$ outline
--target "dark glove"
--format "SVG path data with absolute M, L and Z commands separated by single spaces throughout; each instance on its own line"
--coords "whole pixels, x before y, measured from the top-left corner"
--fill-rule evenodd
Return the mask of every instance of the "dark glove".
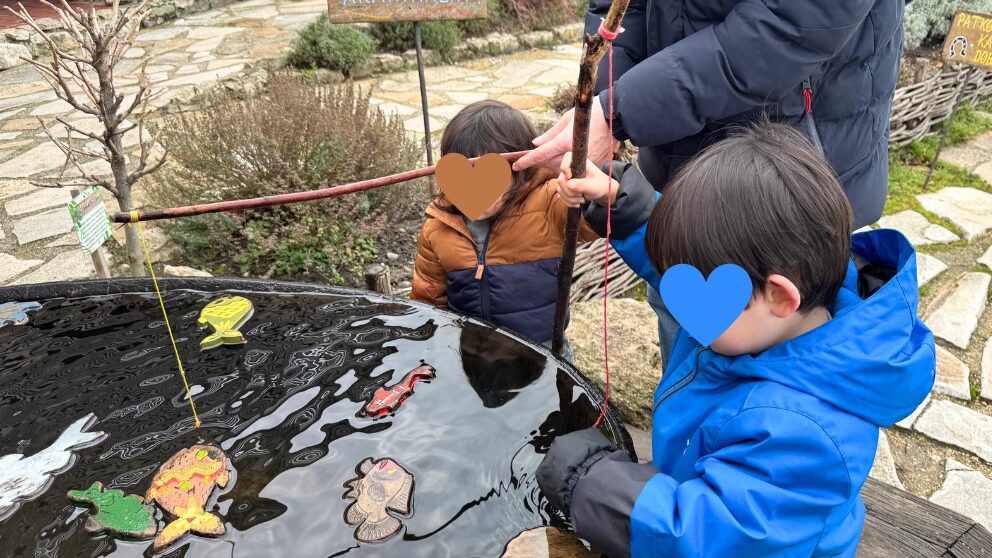
M 565 513 L 569 514 L 572 493 L 580 477 L 599 461 L 617 450 L 601 432 L 593 427 L 564 435 L 555 439 L 544 459 L 537 469 L 536 475 L 539 486 L 545 496 L 553 506 Z

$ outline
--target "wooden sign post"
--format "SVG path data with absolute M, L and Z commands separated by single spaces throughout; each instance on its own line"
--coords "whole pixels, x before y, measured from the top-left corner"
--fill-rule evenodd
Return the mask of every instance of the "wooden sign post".
M 428 166 L 433 165 L 433 156 L 423 53 L 421 38 L 421 21 L 430 20 L 450 20 L 483 19 L 487 17 L 487 7 L 486 0 L 328 0 L 328 14 L 330 22 L 337 23 L 412 21 L 414 26 L 415 44 L 424 124 L 426 157 Z M 430 187 L 432 196 L 436 193 L 433 180 Z
M 955 15 L 943 46 L 942 55 L 943 60 L 948 63 L 958 63 L 977 68 L 992 69 L 992 15 L 963 10 L 959 10 Z M 970 69 L 960 81 L 951 114 L 939 140 L 937 148 L 922 189 L 926 191 L 934 173 L 939 157 L 956 115 L 973 72 Z

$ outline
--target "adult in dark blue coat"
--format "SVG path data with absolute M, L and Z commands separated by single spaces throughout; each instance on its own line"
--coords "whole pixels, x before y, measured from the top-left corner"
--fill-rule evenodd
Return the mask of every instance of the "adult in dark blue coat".
M 838 174 L 854 210 L 856 228 L 871 224 L 880 217 L 886 199 L 888 124 L 903 42 L 902 21 L 904 0 L 632 0 L 622 24 L 625 30 L 614 42 L 614 136 L 629 140 L 640 148 L 639 167 L 659 192 L 678 168 L 706 145 L 722 138 L 724 130 L 765 112 L 774 121 L 803 125 L 806 103 L 803 88 L 807 78 L 813 94 L 810 107 L 816 123 L 806 129 L 817 132 L 827 159 Z M 513 165 L 516 170 L 539 164 L 556 170 L 563 154 L 571 149 L 571 114 L 566 114 L 559 123 L 536 141 L 539 148 Z M 599 67 L 599 105 L 595 104 L 590 136 L 590 159 L 601 165 L 608 156 L 609 132 L 604 110 L 608 110 L 606 61 Z M 595 34 L 610 5 L 610 0 L 591 0 L 585 32 Z
M 727 129 L 766 113 L 771 120 L 800 126 L 819 144 L 839 177 L 853 209 L 855 229 L 873 223 L 881 216 L 887 195 L 889 119 L 903 42 L 902 20 L 905 0 L 632 0 L 622 24 L 625 30 L 614 42 L 614 136 L 639 146 L 639 168 L 658 192 L 677 170 L 705 146 L 723 138 Z M 537 149 L 514 164 L 515 171 L 535 165 L 557 169 L 563 154 L 571 150 L 572 116 L 570 111 L 550 130 L 536 140 Z M 594 103 L 588 157 L 599 165 L 609 157 L 608 98 L 608 64 L 601 63 L 598 81 L 599 103 Z M 666 364 L 677 326 L 655 291 L 649 291 L 649 301 L 658 313 L 662 355 Z M 585 32 L 595 34 L 611 0 L 591 0 Z M 808 88 L 811 96 L 808 108 L 804 89 Z

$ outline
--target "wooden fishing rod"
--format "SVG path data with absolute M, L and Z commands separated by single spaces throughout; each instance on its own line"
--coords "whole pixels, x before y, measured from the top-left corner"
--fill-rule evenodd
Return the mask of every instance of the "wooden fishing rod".
M 429 166 L 371 179 L 313 190 L 245 199 L 216 202 L 187 206 L 161 209 L 137 210 L 130 212 L 117 212 L 112 215 L 112 221 L 116 223 L 128 223 L 185 217 L 218 212 L 236 211 L 333 198 L 343 195 L 395 184 L 435 174 L 436 165 Z M 528 150 L 501 154 L 504 158 L 512 162 L 530 152 Z M 479 158 L 472 158 L 470 162 L 475 162 Z
M 610 42 L 599 33 L 585 36 L 585 49 L 581 59 L 574 106 L 572 157 L 570 165 L 572 178 L 583 178 L 585 174 L 594 88 L 599 63 L 610 47 Z M 558 286 L 552 341 L 552 350 L 561 356 L 564 346 L 565 319 L 568 309 L 581 214 L 580 208 L 568 208 L 562 256 L 557 276 Z M 614 36 L 620 31 L 620 25 L 629 4 L 629 0 L 613 0 L 608 13 L 600 27 Z

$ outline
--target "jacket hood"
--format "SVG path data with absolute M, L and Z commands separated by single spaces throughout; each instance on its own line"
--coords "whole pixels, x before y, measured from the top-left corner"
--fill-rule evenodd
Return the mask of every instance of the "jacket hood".
M 856 258 L 884 268 L 894 269 L 894 275 L 864 299 L 858 292 L 859 272 L 852 260 L 832 311 L 833 318 L 825 324 L 807 333 L 755 356 L 716 357 L 727 362 L 723 373 L 769 380 L 809 394 L 834 406 L 882 427 L 888 427 L 911 414 L 931 390 L 935 376 L 936 360 L 933 334 L 917 315 L 918 293 L 915 249 L 901 233 L 890 229 L 880 229 L 853 235 L 852 252 Z

